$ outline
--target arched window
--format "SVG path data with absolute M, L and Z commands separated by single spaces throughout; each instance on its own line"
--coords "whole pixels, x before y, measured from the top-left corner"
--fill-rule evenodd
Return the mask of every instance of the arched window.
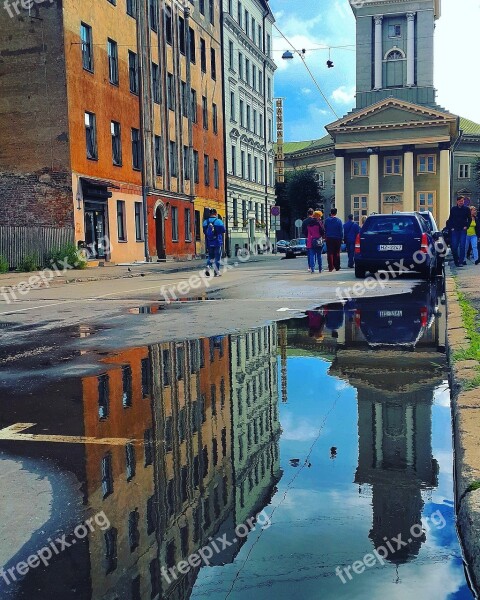
M 384 55 L 384 63 L 386 87 L 403 87 L 406 83 L 405 71 L 406 69 L 405 53 L 400 49 L 395 46 Z
M 401 60 L 405 57 L 404 56 L 399 50 L 391 50 L 387 55 L 386 60 L 389 61 Z

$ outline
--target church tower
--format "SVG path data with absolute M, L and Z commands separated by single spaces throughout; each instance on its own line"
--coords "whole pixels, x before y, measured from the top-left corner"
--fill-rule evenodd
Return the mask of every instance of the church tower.
M 357 51 L 356 74 L 356 108 L 360 109 L 391 96 L 411 103 L 437 108 L 433 80 L 434 32 L 435 22 L 440 16 L 440 0 L 349 0 L 356 19 L 356 39 Z

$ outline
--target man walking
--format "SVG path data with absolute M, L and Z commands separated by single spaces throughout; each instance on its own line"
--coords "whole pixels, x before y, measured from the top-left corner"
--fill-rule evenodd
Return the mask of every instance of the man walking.
M 340 270 L 340 254 L 341 246 L 344 235 L 342 221 L 337 216 L 337 209 L 333 208 L 330 213 L 330 215 L 325 221 L 324 227 L 325 227 L 326 244 L 327 248 L 327 257 L 329 272 L 332 272 L 335 268 L 336 272 Z
M 446 224 L 451 233 L 451 248 L 454 262 L 457 267 L 462 267 L 466 265 L 465 257 L 466 249 L 467 230 L 471 221 L 470 209 L 464 205 L 465 200 L 463 196 L 462 196 L 457 199 L 457 206 L 452 207 Z
M 348 258 L 348 268 L 354 268 L 354 262 L 355 244 L 356 238 L 360 230 L 359 225 L 353 220 L 354 218 L 353 214 L 348 215 L 348 221 L 344 225 L 344 240 L 346 244 L 347 248 Z
M 207 259 L 206 272 L 205 271 L 206 276 L 210 276 L 210 271 L 213 262 L 214 268 L 214 276 L 220 276 L 220 263 L 223 246 L 223 237 L 225 233 L 225 227 L 223 222 L 217 215 L 216 209 L 210 209 L 210 217 L 203 222 L 203 231 L 205 235 Z

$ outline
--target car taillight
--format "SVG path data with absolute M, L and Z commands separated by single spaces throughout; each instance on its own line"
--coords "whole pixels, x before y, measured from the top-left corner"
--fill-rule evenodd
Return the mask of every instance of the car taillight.
M 360 234 L 357 234 L 355 244 L 355 253 L 358 254 L 360 253 Z
M 428 253 L 428 248 L 429 246 L 428 241 L 428 237 L 426 233 L 423 233 L 422 235 L 421 242 L 421 246 L 420 251 L 423 253 Z
M 361 313 L 359 309 L 355 310 L 355 323 L 357 327 L 360 327 L 361 323 Z
M 428 311 L 427 307 L 422 307 L 420 313 L 421 325 L 422 327 L 426 327 L 428 322 Z

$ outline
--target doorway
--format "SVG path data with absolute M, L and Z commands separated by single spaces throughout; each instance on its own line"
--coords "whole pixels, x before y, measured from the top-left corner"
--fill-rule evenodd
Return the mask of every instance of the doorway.
M 106 224 L 105 205 L 101 203 L 97 203 L 85 202 L 85 242 L 89 259 L 105 259 L 107 254 L 106 237 Z
M 164 214 L 161 206 L 156 208 L 155 217 L 155 221 L 156 243 L 156 248 L 158 260 L 165 260 L 166 256 L 164 236 Z

